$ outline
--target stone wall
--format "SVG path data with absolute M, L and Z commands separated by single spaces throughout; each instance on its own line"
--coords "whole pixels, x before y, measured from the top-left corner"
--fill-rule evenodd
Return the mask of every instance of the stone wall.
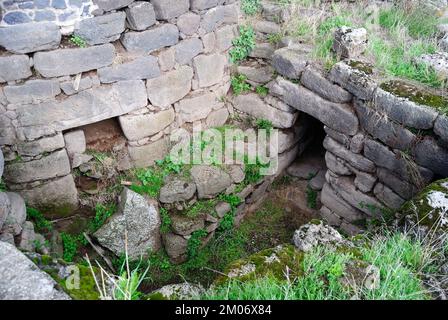
M 9 189 L 20 193 L 29 204 L 59 216 L 71 212 L 77 207 L 78 197 L 72 171 L 90 159 L 86 152 L 84 133 L 79 127 L 112 118 L 118 119 L 127 142 L 122 146 L 117 146 L 121 151 L 120 167 L 123 169 L 148 166 L 167 155 L 169 134 L 179 128 L 190 128 L 192 123 L 203 122 L 203 128 L 220 125 L 226 122 L 230 112 L 221 101 L 228 91 L 230 79 L 228 51 L 237 32 L 236 24 L 239 18 L 239 4 L 232 0 L 208 1 L 183 0 L 170 1 L 94 0 L 95 16 L 77 20 L 73 33 L 87 43 L 79 47 L 70 42 L 68 37 L 62 35 L 60 24 L 49 21 L 16 24 L 0 27 L 0 45 L 3 49 L 0 56 L 0 144 L 6 160 L 4 178 Z M 56 11 L 56 4 L 77 5 L 79 1 L 3 1 L 4 8 L 36 11 L 42 2 Z M 8 16 L 8 12 L 2 16 L 4 23 Z M 82 1 L 84 7 L 90 1 Z
M 324 124 L 327 135 L 323 144 L 327 152 L 325 158 L 328 169 L 321 197 L 322 207 L 321 214 L 331 225 L 339 226 L 349 233 L 357 233 L 365 227 L 367 220 L 382 218 L 388 209 L 397 209 L 431 181 L 448 176 L 448 99 L 444 97 L 402 81 L 391 81 L 379 82 L 372 66 L 355 60 L 346 60 L 338 63 L 327 73 L 311 62 L 307 55 L 309 47 L 285 37 L 276 47 L 267 41 L 267 35 L 279 29 L 277 24 L 286 13 L 275 6 L 265 5 L 262 14 L 264 19 L 255 24 L 258 42 L 251 54 L 253 60 L 239 67 L 238 72 L 246 75 L 249 81 L 267 86 L 270 91 L 263 104 L 251 94 L 236 98 L 236 107 L 250 113 L 256 112 L 274 122 L 288 123 L 288 119 L 282 115 L 271 116 L 269 103 L 275 99 L 290 108 L 312 116 Z M 265 74 L 273 74 L 268 65 L 273 66 L 279 77 L 270 81 Z M 239 106 L 240 101 L 252 101 Z

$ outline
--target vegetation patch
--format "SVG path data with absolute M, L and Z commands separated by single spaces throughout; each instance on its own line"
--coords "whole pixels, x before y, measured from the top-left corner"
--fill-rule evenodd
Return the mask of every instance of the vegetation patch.
M 246 59 L 255 46 L 255 32 L 251 26 L 240 26 L 239 30 L 240 34 L 237 38 L 233 39 L 232 43 L 233 45 L 232 50 L 231 48 L 229 52 L 230 58 L 231 63 L 238 63 Z

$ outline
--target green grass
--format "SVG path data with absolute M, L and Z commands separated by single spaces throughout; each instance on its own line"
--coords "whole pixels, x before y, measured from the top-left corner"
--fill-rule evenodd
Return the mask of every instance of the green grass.
M 79 243 L 79 237 L 70 234 L 64 233 L 60 233 L 61 237 L 63 246 L 63 259 L 67 262 L 73 262 L 75 258 L 78 251 Z
M 268 130 L 268 131 L 273 129 L 273 125 L 271 121 L 264 119 L 259 119 L 256 121 L 256 125 L 258 129 L 261 129 Z
M 429 295 L 425 289 L 419 275 L 429 261 L 428 249 L 425 245 L 402 234 L 390 233 L 383 236 L 378 236 L 355 249 L 347 250 L 332 250 L 328 248 L 318 247 L 304 255 L 301 274 L 285 274 L 284 280 L 268 276 L 254 280 L 242 282 L 237 280 L 230 281 L 223 285 L 210 289 L 201 299 L 230 300 L 264 300 L 268 299 L 277 300 L 347 300 L 352 298 L 370 300 L 401 299 L 428 299 Z M 370 288 L 359 285 L 351 285 L 347 282 L 342 280 L 347 272 L 349 265 L 358 259 L 361 263 L 372 264 L 380 270 L 380 280 L 377 285 Z
M 115 213 L 116 209 L 116 208 L 115 204 L 105 205 L 101 204 L 97 204 L 95 207 L 95 215 L 92 219 L 89 224 L 89 228 L 92 233 L 96 231 L 103 226 L 103 225 L 107 219 Z

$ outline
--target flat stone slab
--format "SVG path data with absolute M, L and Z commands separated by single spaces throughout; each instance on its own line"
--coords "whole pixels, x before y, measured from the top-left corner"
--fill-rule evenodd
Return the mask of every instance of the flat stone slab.
M 12 245 L 5 242 L 0 242 L 0 300 L 72 300 L 67 294 L 57 288 L 57 284 L 49 275 L 42 271 L 30 260 L 22 253 Z
M 115 117 L 143 108 L 147 105 L 147 99 L 146 90 L 143 81 L 137 80 L 115 82 L 110 88 L 104 86 L 83 91 L 64 100 L 47 102 L 36 105 L 27 105 L 18 107 L 16 111 L 20 125 L 24 127 L 25 135 L 32 139 L 39 137 L 42 133 L 49 134 L 53 134 L 57 132 Z
M 61 40 L 61 33 L 59 28 L 56 24 L 49 22 L 35 22 L 33 23 L 19 24 L 17 25 L 0 28 L 0 46 L 13 53 L 29 53 L 37 51 L 56 49 L 59 45 Z
M 58 77 L 68 75 L 72 75 L 88 71 L 97 69 L 111 65 L 115 57 L 115 47 L 111 44 L 102 45 L 86 48 L 62 49 L 46 52 L 37 52 L 34 56 L 34 67 L 43 77 Z
M 149 53 L 156 50 L 160 49 L 164 47 L 172 46 L 178 43 L 179 39 L 179 31 L 176 25 L 170 24 L 161 24 L 148 30 L 140 32 L 127 32 L 122 36 L 121 41 L 123 45 L 127 51 L 136 52 L 142 52 Z
M 74 34 L 80 37 L 86 41 L 90 45 L 94 45 L 108 43 L 119 39 L 122 33 L 125 29 L 125 23 L 126 15 L 123 11 L 109 14 L 86 19 L 81 20 L 78 24 L 76 30 L 75 28 Z
M 29 56 L 25 55 L 13 55 L 7 56 L 0 57 L 0 82 L 6 82 L 24 79 L 29 77 L 32 75 Z
M 156 58 L 152 56 L 144 56 L 135 59 L 135 60 L 121 64 L 115 65 L 108 67 L 98 69 L 98 74 L 99 78 L 102 83 L 111 83 L 119 81 L 130 80 L 134 80 L 149 79 L 157 77 L 160 75 L 160 69 Z

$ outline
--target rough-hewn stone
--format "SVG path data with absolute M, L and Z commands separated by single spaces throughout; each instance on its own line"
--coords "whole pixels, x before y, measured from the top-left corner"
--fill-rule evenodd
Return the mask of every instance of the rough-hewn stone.
M 434 127 L 434 132 L 442 138 L 442 140 L 448 143 L 448 115 L 440 115 L 435 122 Z
M 135 0 L 93 0 L 94 4 L 96 4 L 100 10 L 109 11 L 126 7 L 127 6 L 133 2 Z
M 198 78 L 200 87 L 208 87 L 218 83 L 222 80 L 224 74 L 224 70 L 227 63 L 227 60 L 225 56 L 220 54 L 214 54 L 212 55 L 201 55 L 194 58 L 194 68 Z
M 408 127 L 419 129 L 429 129 L 433 127 L 434 122 L 438 116 L 438 112 L 434 109 L 427 106 L 422 106 L 404 98 L 398 97 L 380 88 L 375 91 L 375 107 L 379 110 L 387 114 L 390 119 L 397 121 Z
M 128 148 L 129 154 L 133 163 L 135 167 L 143 168 L 154 165 L 156 160 L 161 160 L 165 157 L 168 152 L 168 145 L 167 140 L 163 138 L 158 141 L 141 146 L 129 146 Z
M 127 51 L 136 52 L 140 52 L 149 53 L 156 50 L 160 49 L 164 47 L 175 45 L 179 40 L 179 32 L 178 28 L 174 25 L 170 24 L 161 24 L 148 30 L 140 32 L 127 32 L 122 36 L 121 41 L 123 45 Z
M 94 45 L 112 42 L 119 39 L 121 34 L 125 28 L 125 22 L 126 14 L 123 12 L 117 12 L 95 17 L 82 20 L 78 23 L 75 29 L 74 34 L 80 37 L 84 40 L 90 45 Z
M 266 103 L 256 94 L 251 93 L 244 95 L 240 95 L 234 98 L 233 103 L 235 108 L 249 115 L 258 119 L 265 119 L 271 121 L 274 127 L 281 128 L 288 128 L 292 127 L 296 119 L 297 114 L 293 114 L 288 112 L 285 112 L 273 107 Z
M 57 284 L 49 275 L 37 268 L 37 266 L 22 253 L 12 245 L 4 242 L 0 242 L 0 300 L 70 300 L 70 297 L 62 291 L 59 290 Z
M 144 30 L 148 28 L 156 23 L 155 11 L 153 5 L 148 2 L 142 1 L 136 1 L 129 5 L 126 9 L 126 14 L 127 24 L 129 28 L 136 31 L 140 31 Z
M 146 199 L 145 197 L 135 192 L 125 188 L 120 196 L 120 201 L 118 211 L 97 231 L 94 234 L 99 243 L 110 250 L 118 256 L 124 254 L 127 245 L 127 253 L 131 259 L 136 259 L 147 255 L 151 252 L 157 252 L 160 248 L 161 243 L 160 234 L 160 227 L 161 221 L 156 201 Z
M 322 190 L 321 197 L 321 203 L 339 216 L 345 219 L 350 222 L 355 222 L 364 219 L 365 215 L 359 210 L 353 207 L 349 204 L 336 193 L 329 183 L 325 183 Z
M 381 183 L 377 183 L 374 189 L 374 193 L 377 198 L 389 208 L 394 209 L 398 209 L 402 206 L 405 201 L 388 187 Z
M 17 144 L 17 149 L 19 154 L 23 156 L 37 156 L 41 154 L 52 152 L 65 146 L 65 144 L 62 133 L 59 133 L 55 135 L 50 137 L 44 137 L 44 138 L 28 142 L 21 142 Z
M 86 150 L 86 142 L 85 135 L 83 130 L 75 130 L 64 134 L 65 147 L 66 147 L 67 152 L 70 156 L 76 154 L 76 153 L 81 154 L 85 152 Z
M 352 100 L 352 96 L 350 93 L 339 86 L 332 83 L 328 80 L 318 71 L 314 69 L 309 67 L 303 73 L 301 78 L 301 82 L 305 87 L 314 92 L 318 94 L 323 98 L 330 101 L 337 103 L 347 103 Z
M 138 115 L 126 115 L 119 117 L 120 124 L 123 131 L 127 139 L 135 141 L 142 139 L 145 137 L 151 136 L 156 134 L 164 129 L 174 121 L 175 115 L 174 111 L 171 107 L 169 109 L 154 113 Z
M 30 66 L 30 58 L 26 55 L 13 55 L 9 56 L 4 56 L 0 57 L 0 82 L 5 82 L 19 80 L 27 78 L 31 76 L 32 74 Z
M 200 199 L 208 198 L 212 198 L 230 186 L 232 182 L 230 175 L 224 171 L 217 167 L 212 166 L 196 165 L 191 170 L 191 174 L 194 181 L 197 187 L 198 195 Z
M 336 52 L 337 55 L 343 59 L 347 58 L 350 59 L 359 57 L 367 48 L 367 30 L 363 28 L 354 29 L 349 27 L 344 26 L 339 28 L 335 32 L 333 45 L 332 49 Z
M 365 100 L 370 100 L 373 96 L 374 92 L 378 85 L 370 78 L 368 74 L 361 70 L 353 68 L 349 66 L 343 62 L 338 62 L 332 69 L 329 76 L 329 80 L 338 84 L 358 98 Z
M 38 160 L 26 162 L 22 162 L 10 163 L 6 166 L 4 176 L 5 180 L 14 183 L 21 183 L 39 180 L 43 180 L 66 175 L 71 172 L 68 156 L 66 150 L 62 150 L 53 153 Z
M 203 49 L 203 45 L 201 40 L 197 38 L 190 38 L 192 39 L 187 39 L 182 41 L 175 46 L 175 53 L 176 61 L 181 65 L 190 63 L 192 59 L 201 53 L 202 53 Z
M 2 227 L 0 227 L 0 233 L 9 233 L 15 236 L 19 235 L 22 231 L 22 226 L 26 220 L 26 208 L 25 203 L 21 196 L 15 193 L 11 192 L 7 192 L 6 195 L 8 197 L 10 206 L 9 213 L 7 214 Z
M 323 144 L 326 149 L 338 157 L 342 158 L 355 168 L 362 171 L 372 173 L 375 171 L 375 164 L 371 161 L 361 155 L 353 153 L 345 148 L 345 147 L 339 144 L 334 140 L 329 137 L 326 137 Z
M 416 139 L 416 136 L 408 130 L 397 124 L 390 121 L 380 114 L 371 109 L 364 103 L 359 100 L 355 100 L 355 106 L 361 125 L 367 132 L 390 147 L 402 150 L 408 150 Z
M 115 56 L 115 49 L 113 45 L 109 44 L 104 44 L 106 45 L 95 46 L 87 48 L 62 49 L 46 52 L 37 52 L 34 56 L 34 67 L 43 77 L 56 77 L 75 74 L 101 68 L 112 64 Z
M 158 78 L 147 80 L 147 92 L 151 104 L 161 107 L 167 107 L 186 96 L 191 89 L 191 81 L 193 77 L 193 69 L 187 66 L 183 66 L 178 69 L 168 72 Z
M 346 104 L 338 104 L 325 100 L 313 92 L 301 86 L 280 78 L 277 81 L 277 89 L 273 93 L 277 95 L 286 103 L 300 111 L 302 111 L 316 118 L 329 127 L 346 134 L 353 135 L 358 131 L 358 119 L 352 107 Z
M 56 49 L 59 45 L 61 40 L 61 33 L 59 28 L 56 24 L 49 22 L 38 22 L 36 23 L 31 23 L 21 24 L 0 28 L 0 46 L 13 53 L 29 53 L 37 51 Z
M 301 75 L 305 69 L 308 63 L 307 58 L 302 50 L 286 47 L 288 48 L 282 48 L 275 51 L 272 57 L 272 65 L 279 74 L 287 78 L 292 79 L 300 79 Z
M 175 107 L 177 112 L 179 112 L 179 116 L 182 121 L 189 122 L 193 122 L 202 119 L 206 118 L 207 116 L 217 104 L 217 100 L 215 94 L 211 92 L 205 92 L 207 93 L 200 94 L 196 96 L 186 98 L 180 101 Z
M 152 0 L 151 3 L 153 4 L 156 14 L 157 20 L 168 20 L 179 16 L 184 13 L 188 11 L 190 7 L 190 0 Z
M 437 141 L 430 137 L 426 137 L 416 145 L 414 150 L 415 156 L 415 161 L 419 164 L 423 166 L 428 168 L 438 175 L 443 176 L 443 177 L 448 176 L 448 150 L 440 146 Z
M 396 176 L 393 172 L 383 168 L 378 168 L 377 173 L 378 177 L 380 181 L 391 189 L 401 197 L 406 200 L 412 198 L 419 190 L 415 185 L 408 182 L 400 177 Z
M 72 176 L 70 175 L 50 181 L 32 189 L 28 189 L 17 191 L 23 197 L 28 205 L 34 208 L 40 209 L 47 217 L 64 217 L 72 213 L 78 206 L 78 196 L 76 187 Z
M 178 17 L 177 21 L 177 25 L 179 29 L 180 32 L 184 34 L 189 36 L 192 35 L 197 32 L 200 22 L 200 15 L 196 14 L 192 12 L 188 12 Z
M 161 189 L 159 199 L 163 203 L 173 203 L 181 201 L 186 201 L 191 199 L 196 191 L 196 184 L 180 179 L 173 179 L 165 184 Z
M 157 58 L 150 56 L 143 56 L 135 59 L 129 62 L 99 69 L 98 74 L 99 78 L 102 83 L 112 83 L 117 81 L 130 80 L 134 80 L 149 79 L 157 77 L 160 75 L 160 69 L 158 63 Z
M 4 93 L 9 103 L 16 104 L 27 104 L 36 103 L 50 99 L 61 93 L 59 82 L 56 80 L 28 80 L 25 84 L 21 85 L 11 86 L 6 86 L 4 89 Z
M 164 243 L 164 247 L 171 261 L 175 263 L 180 263 L 186 260 L 187 256 L 186 254 L 188 242 L 183 236 L 177 235 L 173 233 L 167 233 L 162 235 L 163 243 Z

